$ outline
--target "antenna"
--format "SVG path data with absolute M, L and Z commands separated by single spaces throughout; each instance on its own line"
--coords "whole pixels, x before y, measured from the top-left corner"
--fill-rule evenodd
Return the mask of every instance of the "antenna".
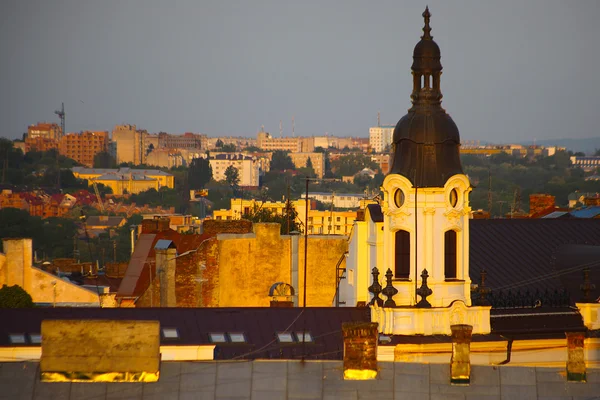
M 280 120 L 280 121 L 279 128 L 280 132 L 280 136 L 282 139 L 283 135 L 282 122 L 282 120 Z
M 380 111 L 378 111 L 377 116 L 377 125 L 378 127 L 382 126 L 380 124 Z
M 488 212 L 490 215 L 490 219 L 492 215 L 492 209 L 493 205 L 492 198 L 492 182 L 491 171 L 491 167 L 489 167 L 488 170 Z
M 58 142 L 61 136 L 65 135 L 65 116 L 64 101 L 61 106 L 61 109 L 54 112 L 59 118 L 61 122 L 61 131 L 58 138 L 56 138 L 57 142 L 56 154 L 57 174 L 57 189 L 60 193 L 61 183 L 60 175 L 59 152 L 59 147 Z
M 292 137 L 295 137 L 295 118 L 296 117 L 292 116 Z

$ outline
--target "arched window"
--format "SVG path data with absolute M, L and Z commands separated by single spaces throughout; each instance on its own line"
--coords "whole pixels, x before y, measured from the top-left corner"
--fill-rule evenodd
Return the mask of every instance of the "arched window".
M 445 231 L 444 260 L 444 267 L 445 279 L 457 279 L 457 235 L 455 230 Z
M 408 279 L 410 272 L 410 233 L 404 230 L 400 230 L 395 233 L 395 272 L 394 277 L 397 279 Z

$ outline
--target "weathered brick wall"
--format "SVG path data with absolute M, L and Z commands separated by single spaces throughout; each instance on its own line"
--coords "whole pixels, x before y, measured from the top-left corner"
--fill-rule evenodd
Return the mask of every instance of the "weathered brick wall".
M 231 233 L 235 234 L 250 233 L 252 232 L 253 226 L 252 222 L 247 220 L 232 220 L 228 221 L 218 220 L 205 220 L 203 223 L 203 233 L 208 234 L 215 235 L 221 233 Z
M 128 263 L 124 262 L 108 262 L 107 264 L 106 262 L 105 272 L 106 276 L 112 278 L 120 278 L 124 277 L 128 266 Z

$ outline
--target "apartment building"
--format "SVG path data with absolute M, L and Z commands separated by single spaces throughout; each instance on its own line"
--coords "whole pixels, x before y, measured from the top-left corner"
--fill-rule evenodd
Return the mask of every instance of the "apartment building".
M 174 188 L 174 176 L 163 171 L 150 169 L 133 169 L 129 168 L 111 169 L 88 168 L 80 167 L 73 167 L 72 171 L 75 177 L 81 179 L 87 179 L 90 185 L 94 182 L 100 183 L 111 188 L 113 193 L 117 195 L 138 193 L 152 188 L 158 190 L 162 187 Z
M 276 138 L 271 136 L 268 132 L 260 131 L 257 135 L 257 147 L 263 150 L 269 151 L 273 151 L 280 150 L 292 152 L 300 152 L 302 148 L 300 139 L 296 137 L 286 137 Z
M 317 200 L 323 203 L 332 203 L 335 208 L 359 208 L 362 199 L 363 201 L 366 197 L 364 193 L 337 193 L 315 192 L 310 192 L 308 197 Z
M 93 167 L 94 159 L 95 155 L 99 153 L 108 151 L 108 147 L 109 137 L 108 132 L 99 131 L 95 132 L 89 131 L 78 133 L 72 133 L 62 136 L 59 141 L 59 153 L 80 163 L 88 167 Z
M 260 164 L 257 159 L 241 153 L 219 153 L 209 158 L 209 162 L 212 168 L 213 178 L 217 181 L 225 180 L 225 172 L 230 165 L 234 167 L 238 170 L 240 181 L 238 185 L 248 187 L 259 187 Z
M 299 152 L 297 153 L 289 153 L 289 155 L 296 168 L 302 168 L 306 167 L 308 159 L 310 159 L 315 173 L 318 178 L 322 178 L 325 172 L 325 157 L 324 153 L 306 152 Z
M 146 161 L 146 156 L 149 149 L 159 147 L 159 140 L 158 135 L 151 135 L 145 130 L 138 130 L 135 125 L 126 124 L 128 125 L 117 125 L 112 133 L 112 141 L 116 143 L 116 160 L 118 164 L 123 163 L 132 163 L 135 165 L 144 164 Z
M 374 152 L 380 153 L 386 151 L 388 151 L 392 144 L 393 132 L 396 126 L 392 125 L 380 125 L 382 126 L 371 127 L 369 130 L 369 144 L 371 148 Z
M 28 138 L 41 138 L 57 140 L 62 136 L 62 131 L 60 126 L 55 123 L 40 122 L 35 125 L 28 126 Z
M 54 149 L 58 149 L 58 140 L 51 138 L 39 136 L 27 137 L 25 140 L 25 152 L 34 151 L 48 151 Z
M 196 134 L 188 132 L 181 135 L 175 135 L 162 132 L 158 134 L 158 148 L 177 149 L 196 150 L 205 149 L 207 148 L 202 146 L 204 141 L 206 147 L 207 138 L 206 135 Z
M 352 229 L 354 222 L 357 218 L 357 210 L 349 211 L 336 211 L 332 210 L 322 211 L 314 209 L 312 202 L 309 205 L 308 219 L 305 218 L 306 214 L 305 210 L 306 204 L 304 199 L 291 201 L 292 206 L 295 210 L 297 214 L 296 222 L 302 226 L 307 222 L 308 228 L 308 234 L 330 234 L 349 235 Z M 231 205 L 229 209 L 213 210 L 213 218 L 217 220 L 235 220 L 240 219 L 245 214 L 250 214 L 256 210 L 267 210 L 276 215 L 283 215 L 286 206 L 286 202 L 265 202 L 253 199 L 231 199 Z
M 151 151 L 146 157 L 146 164 L 150 166 L 169 168 L 177 167 L 182 166 L 187 164 L 186 160 L 180 150 L 168 148 L 159 148 Z

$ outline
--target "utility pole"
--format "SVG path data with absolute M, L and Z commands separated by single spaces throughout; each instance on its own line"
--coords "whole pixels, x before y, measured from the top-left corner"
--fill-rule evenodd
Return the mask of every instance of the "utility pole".
M 66 116 L 64 106 L 64 102 L 63 102 L 60 110 L 56 110 L 54 113 L 58 116 L 61 122 L 61 131 L 60 136 L 56 138 L 57 142 L 56 154 L 57 174 L 57 189 L 60 193 L 61 185 L 60 173 L 59 154 L 59 145 L 61 136 L 65 134 L 65 118 Z
M 492 208 L 493 204 L 492 197 L 492 182 L 491 171 L 491 167 L 489 167 L 488 170 L 488 212 L 490 215 L 490 219 L 492 215 Z

